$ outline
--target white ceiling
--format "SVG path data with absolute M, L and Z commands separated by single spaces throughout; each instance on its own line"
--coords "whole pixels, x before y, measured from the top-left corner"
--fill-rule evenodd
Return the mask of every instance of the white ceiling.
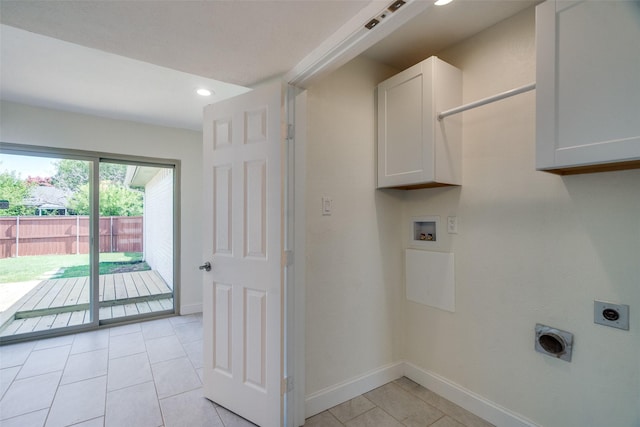
M 250 89 L 112 54 L 3 25 L 0 28 L 1 45 L 0 88 L 2 99 L 30 105 L 165 126 L 196 130 L 200 130 L 202 126 L 202 110 L 205 105 L 245 92 Z M 199 88 L 207 88 L 214 91 L 215 95 L 207 98 L 199 96 L 194 92 Z
M 402 70 L 420 61 L 501 21 L 541 2 L 543 0 L 455 0 L 446 6 L 430 8 L 378 43 L 363 54 L 368 57 L 395 67 Z
M 59 109 L 196 130 L 201 129 L 202 106 L 243 91 L 263 81 L 282 75 L 292 69 L 325 40 L 375 8 L 383 9 L 392 0 L 170 0 L 166 1 L 110 0 L 87 1 L 81 0 L 38 1 L 0 0 L 1 43 L 0 94 L 6 100 Z M 366 52 L 369 57 L 402 69 L 515 13 L 534 4 L 536 0 L 456 0 L 448 6 L 429 8 Z M 195 87 L 211 87 L 216 93 L 215 97 L 201 98 L 194 95 Z
M 253 85 L 261 81 L 287 72 L 312 49 L 329 36 L 367 4 L 368 0 L 327 1 L 299 0 L 216 1 L 206 0 L 137 1 L 133 0 L 64 1 L 34 0 L 1 0 L 2 23 L 62 40 L 200 76 L 245 86 Z

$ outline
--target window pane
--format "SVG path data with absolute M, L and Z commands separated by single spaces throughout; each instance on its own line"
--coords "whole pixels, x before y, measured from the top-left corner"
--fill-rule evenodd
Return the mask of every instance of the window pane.
M 0 335 L 5 336 L 51 330 L 90 323 L 89 236 L 89 217 L 88 202 L 90 161 L 20 155 L 1 154 L 0 161 Z
M 157 312 L 173 311 L 173 169 L 168 167 L 146 166 L 100 162 L 100 263 L 100 319 L 104 320 L 151 314 Z

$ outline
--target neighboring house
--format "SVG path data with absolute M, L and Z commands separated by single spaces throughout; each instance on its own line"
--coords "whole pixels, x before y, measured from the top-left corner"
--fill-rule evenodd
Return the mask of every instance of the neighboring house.
M 31 188 L 29 197 L 25 198 L 24 203 L 25 206 L 33 208 L 33 214 L 41 216 L 44 215 L 66 215 L 70 214 L 68 207 L 68 202 L 71 196 L 71 192 L 50 186 L 35 186 Z
M 151 268 L 159 273 L 169 287 L 173 290 L 173 258 L 174 254 L 173 235 L 173 169 L 143 166 L 128 166 L 124 184 L 133 187 L 144 187 L 143 228 L 143 253 L 144 259 Z

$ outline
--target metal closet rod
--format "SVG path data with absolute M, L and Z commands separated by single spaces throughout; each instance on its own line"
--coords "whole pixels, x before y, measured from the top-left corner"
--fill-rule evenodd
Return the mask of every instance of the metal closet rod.
M 451 115 L 455 114 L 471 109 L 491 103 L 497 101 L 535 89 L 536 85 L 535 82 L 524 86 L 503 92 L 499 94 L 485 98 L 481 99 L 477 101 L 444 111 L 440 113 L 437 117 L 439 121 Z

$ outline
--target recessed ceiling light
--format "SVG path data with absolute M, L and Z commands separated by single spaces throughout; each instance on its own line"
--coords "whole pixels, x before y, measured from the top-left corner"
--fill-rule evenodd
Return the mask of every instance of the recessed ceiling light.
M 210 90 L 202 88 L 201 88 L 196 91 L 198 95 L 203 96 L 209 96 L 213 93 Z
M 440 6 L 448 4 L 452 2 L 452 0 L 436 0 L 434 4 L 438 6 Z

